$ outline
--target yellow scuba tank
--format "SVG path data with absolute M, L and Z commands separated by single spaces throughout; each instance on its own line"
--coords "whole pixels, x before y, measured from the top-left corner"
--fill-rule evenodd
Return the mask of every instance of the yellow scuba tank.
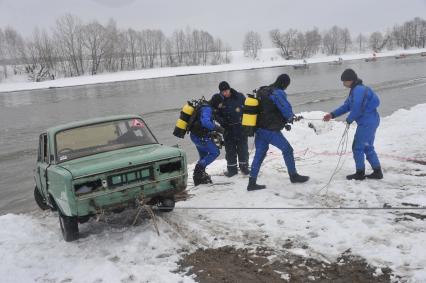
M 257 119 L 259 102 L 257 98 L 254 97 L 254 95 L 247 95 L 247 98 L 245 99 L 243 112 L 242 123 L 243 128 L 250 137 L 254 134 L 254 129 L 256 125 Z
M 188 124 L 189 121 L 195 109 L 192 103 L 188 101 L 183 107 L 180 113 L 180 116 L 176 123 L 176 125 L 173 132 L 173 135 L 179 138 L 184 138 L 185 135 L 187 130 Z

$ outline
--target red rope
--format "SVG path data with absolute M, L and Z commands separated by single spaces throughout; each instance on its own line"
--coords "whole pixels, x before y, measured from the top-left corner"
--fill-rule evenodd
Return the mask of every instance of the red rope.
M 398 155 L 384 154 L 378 153 L 379 156 L 382 157 L 394 159 L 401 161 L 409 162 L 413 162 L 426 165 L 426 160 L 417 159 L 417 158 L 408 157 L 396 156 Z M 317 152 L 313 151 L 309 148 L 306 148 L 306 149 L 295 152 L 294 151 L 294 155 L 299 157 L 304 156 L 308 153 L 310 153 L 314 155 L 327 156 L 339 156 L 339 154 L 332 152 L 325 151 L 321 152 Z M 272 157 L 273 158 L 277 158 L 281 156 L 281 152 L 279 152 L 269 151 L 267 155 Z M 351 155 L 352 153 L 353 152 L 348 152 L 344 155 Z

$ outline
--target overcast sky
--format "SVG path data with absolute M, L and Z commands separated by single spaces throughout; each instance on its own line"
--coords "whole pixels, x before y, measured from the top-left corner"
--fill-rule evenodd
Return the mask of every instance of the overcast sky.
M 349 28 L 353 36 L 361 32 L 368 33 L 379 30 L 384 31 L 397 23 L 400 24 L 417 16 L 426 19 L 426 0 L 292 0 L 213 0 L 207 1 L 199 0 L 67 0 L 0 0 L 0 27 L 12 26 L 25 36 L 30 35 L 35 27 L 44 28 L 50 28 L 54 26 L 55 20 L 66 13 L 70 13 L 79 17 L 85 22 L 95 19 L 104 24 L 111 18 L 115 19 L 119 28 L 127 28 L 142 29 L 147 28 L 163 30 L 168 36 L 176 29 L 190 27 L 204 30 L 219 37 L 234 49 L 241 49 L 244 34 L 250 30 L 260 32 L 265 47 L 270 46 L 268 31 L 276 28 L 283 30 L 290 28 L 306 30 L 316 26 L 322 31 L 336 25 Z

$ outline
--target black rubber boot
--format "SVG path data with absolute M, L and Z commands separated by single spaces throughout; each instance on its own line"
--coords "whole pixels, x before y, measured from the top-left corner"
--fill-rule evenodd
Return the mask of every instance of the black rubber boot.
M 251 177 L 249 179 L 248 187 L 247 185 L 247 190 L 250 191 L 265 189 L 266 187 L 265 185 L 261 185 L 257 184 L 256 183 L 257 178 Z
M 309 177 L 308 176 L 304 176 L 297 174 L 299 173 L 295 173 L 293 174 L 289 174 L 291 183 L 303 183 L 309 180 Z
M 249 175 L 250 173 L 250 171 L 247 164 L 243 164 L 245 165 L 240 165 L 240 170 L 243 175 Z
M 347 180 L 364 180 L 366 176 L 365 175 L 365 170 L 363 169 L 359 170 L 358 168 L 356 171 L 356 173 L 349 175 L 346 176 Z
M 194 186 L 198 186 L 199 184 L 203 184 L 203 175 L 204 169 L 201 165 L 197 164 L 194 169 L 193 176 Z
M 234 176 L 238 174 L 238 170 L 236 165 L 234 166 L 227 166 L 227 171 L 223 174 L 227 177 L 231 177 Z
M 377 168 L 372 170 L 374 170 L 372 174 L 367 175 L 365 176 L 369 179 L 383 179 L 383 174 L 381 168 L 381 167 Z
M 205 173 L 205 168 L 203 168 L 202 175 L 203 176 L 202 179 L 202 184 L 208 184 L 212 183 L 211 177 L 210 176 L 206 171 Z

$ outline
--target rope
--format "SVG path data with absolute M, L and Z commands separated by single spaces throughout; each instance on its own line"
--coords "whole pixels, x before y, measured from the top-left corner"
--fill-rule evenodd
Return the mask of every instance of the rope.
M 426 210 L 426 207 L 174 207 L 174 209 L 183 210 Z M 169 209 L 169 207 L 160 207 L 157 209 L 161 210 L 165 209 Z
M 135 216 L 133 221 L 132 226 L 135 226 L 136 223 L 143 208 L 145 210 L 151 218 L 152 220 L 153 225 L 156 231 L 158 236 L 160 236 L 160 235 L 156 219 L 155 215 L 150 206 L 145 204 L 144 201 L 144 196 L 145 195 L 141 194 L 138 201 L 139 207 L 137 212 Z
M 348 124 L 347 124 L 345 129 L 339 142 L 337 150 L 337 154 L 339 155 L 339 158 L 335 168 L 333 172 L 330 177 L 329 181 L 319 190 L 315 193 L 317 194 L 330 185 L 332 180 L 337 173 L 342 169 L 344 162 L 344 161 L 340 164 L 343 155 L 345 155 L 347 150 L 348 140 L 349 139 L 348 134 L 350 125 Z
M 101 209 L 99 213 L 96 214 L 96 222 L 100 222 L 101 220 L 105 215 L 105 210 Z M 106 220 L 105 218 L 105 222 L 107 222 Z
M 300 207 L 302 208 L 294 207 L 175 207 L 175 209 L 193 209 L 220 210 L 425 210 L 426 207 L 409 207 L 411 208 L 403 207 L 333 207 Z M 349 131 L 350 125 L 347 123 L 338 145 L 336 153 L 339 157 L 337 164 L 327 183 L 314 194 L 319 194 L 323 190 L 329 187 L 333 179 L 336 175 L 343 167 L 345 160 L 341 158 L 347 154 L 347 150 L 349 138 Z M 417 160 L 412 158 L 407 158 L 384 154 L 383 156 L 400 159 L 405 161 L 418 162 L 422 164 L 426 162 Z M 310 149 L 306 148 L 304 151 L 300 151 L 304 157 Z M 308 119 L 303 117 L 304 120 L 319 121 L 323 121 L 323 119 Z M 251 153 L 254 149 L 254 140 L 250 152 Z M 311 151 L 313 154 L 318 155 L 325 154 L 323 153 L 316 153 Z M 271 152 L 267 152 L 267 155 L 275 155 Z
M 321 118 L 316 118 L 318 119 L 312 118 L 307 118 L 303 117 L 302 119 L 304 120 L 311 121 L 325 121 Z M 330 120 L 329 122 L 334 122 L 334 120 Z

